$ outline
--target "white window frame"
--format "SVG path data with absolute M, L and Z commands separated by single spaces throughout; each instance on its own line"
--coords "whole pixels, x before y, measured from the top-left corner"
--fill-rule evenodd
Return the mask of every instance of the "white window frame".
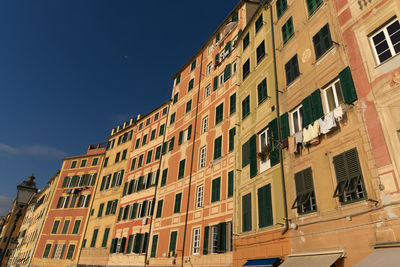
M 133 209 L 134 204 L 131 204 L 133 205 L 129 205 L 131 206 L 128 219 L 131 219 L 132 218 L 132 214 L 134 210 L 134 207 Z M 136 213 L 134 217 L 136 218 L 136 216 L 137 218 Z
M 194 228 L 193 230 L 192 247 L 192 254 L 194 255 L 198 255 L 200 252 L 200 237 L 201 235 L 200 228 Z
M 219 253 L 218 252 L 218 234 L 219 236 L 218 229 L 218 225 L 214 225 L 209 227 L 211 228 L 210 235 L 210 248 L 211 254 Z
M 148 203 L 147 216 L 150 217 L 152 212 L 152 207 L 153 209 L 152 205 L 153 207 L 152 203 L 153 205 L 153 199 L 149 200 Z
M 137 182 L 134 178 L 133 180 L 135 180 L 133 187 L 133 192 L 137 192 L 138 186 L 138 180 Z
M 205 116 L 202 120 L 202 133 L 204 133 L 208 131 L 209 125 L 209 121 L 208 116 Z
M 91 185 L 94 178 L 95 174 L 90 174 L 90 177 L 88 181 L 88 186 L 90 186 Z
M 213 67 L 213 63 L 211 62 L 207 65 L 206 72 L 206 76 L 209 76 L 211 74 Z
M 210 96 L 211 92 L 211 84 L 210 84 L 206 86 L 205 89 L 204 94 L 204 98 L 208 98 L 206 97 Z
M 259 133 L 258 136 L 259 142 L 258 147 L 258 151 L 261 152 L 262 152 L 263 144 L 264 142 L 267 146 L 268 144 L 268 134 L 269 128 L 266 128 L 266 129 Z M 271 164 L 269 156 L 265 161 L 261 161 L 263 160 L 259 159 L 259 165 L 260 166 L 259 173 L 261 173 L 271 168 Z
M 392 58 L 397 55 L 395 49 L 394 51 L 394 46 L 391 39 L 390 40 L 390 36 L 387 30 L 387 28 L 396 22 L 396 20 L 399 24 L 400 22 L 397 18 L 394 18 L 394 19 L 384 24 L 384 26 L 381 26 L 378 31 L 369 37 L 370 43 L 372 47 L 373 53 L 375 57 L 376 62 L 379 64 L 381 64 Z M 385 40 L 388 46 L 389 50 L 391 54 L 391 57 L 386 60 L 381 62 L 378 56 L 375 45 L 372 38 L 381 33 L 383 33 L 385 37 Z M 385 53 L 387 51 L 386 49 Z
M 144 217 L 142 215 L 143 203 L 139 203 L 138 212 L 138 216 L 136 217 L 141 218 Z
M 343 100 L 343 94 L 342 89 L 340 84 L 340 80 L 339 78 L 334 81 L 322 89 L 321 90 L 321 96 L 325 114 L 329 113 L 330 112 L 334 110 L 330 110 L 329 105 L 327 93 L 327 92 L 331 87 L 333 94 L 335 106 L 334 108 L 338 107 L 341 103 L 338 98 L 337 94 L 337 90 L 340 90 L 340 92 L 342 95 L 342 102 Z
M 83 207 L 88 207 L 89 205 L 89 203 L 87 203 L 88 199 L 90 195 L 85 195 L 85 197 L 83 203 Z
M 197 210 L 197 208 L 202 208 L 203 206 L 204 189 L 204 185 L 199 185 L 198 187 L 197 185 L 196 192 L 196 202 L 195 206 Z
M 289 120 L 290 134 L 291 136 L 295 134 L 296 133 L 295 130 L 294 123 L 297 123 L 299 128 L 299 131 L 303 131 L 302 130 L 303 117 L 301 116 L 300 109 L 302 109 L 302 105 L 301 104 L 299 105 L 291 111 L 289 113 Z M 297 122 L 294 122 L 294 116 L 293 116 L 296 112 L 298 115 Z
M 152 174 L 151 181 L 151 185 L 155 185 L 156 184 L 157 172 L 158 171 L 154 171 Z
M 148 174 L 145 176 L 144 176 L 143 180 L 144 184 L 143 189 L 146 189 L 147 185 L 148 178 Z
M 219 88 L 222 84 L 223 86 L 224 80 L 224 72 L 222 72 L 218 77 L 218 86 Z
M 68 198 L 64 196 L 63 197 L 63 203 L 61 207 L 62 209 L 67 208 L 67 200 Z
M 199 168 L 204 168 L 206 165 L 206 154 L 207 156 L 206 152 L 207 152 L 206 146 L 204 146 L 200 148 L 199 163 Z

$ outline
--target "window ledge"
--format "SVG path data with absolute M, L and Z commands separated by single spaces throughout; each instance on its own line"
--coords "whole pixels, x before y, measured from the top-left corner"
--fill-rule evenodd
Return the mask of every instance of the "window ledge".
M 339 44 L 333 42 L 331 47 L 323 54 L 311 64 L 314 65 L 320 65 L 322 61 L 324 61 L 325 58 L 327 58 L 329 53 L 336 53 L 336 46 L 339 46 Z
M 400 53 L 397 54 L 381 63 L 375 66 L 375 70 L 376 69 L 387 63 L 392 60 L 393 60 L 398 57 L 400 57 Z

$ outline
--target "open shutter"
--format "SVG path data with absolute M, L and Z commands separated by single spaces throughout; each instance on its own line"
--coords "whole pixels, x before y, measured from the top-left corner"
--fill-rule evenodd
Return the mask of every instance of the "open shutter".
M 277 147 L 276 149 L 270 152 L 270 159 L 271 167 L 274 166 L 280 162 L 279 150 Z
M 105 184 L 106 176 L 103 176 L 100 188 L 100 190 L 101 192 L 104 188 Z
M 178 232 L 175 231 L 171 232 L 170 240 L 169 253 L 170 256 L 174 256 L 175 255 L 176 245 L 177 233 Z
M 126 240 L 128 238 L 124 237 L 123 237 L 121 242 L 120 253 L 125 253 L 125 250 Z
M 215 91 L 218 87 L 218 76 L 215 76 L 213 82 L 213 90 Z
M 265 192 L 264 187 L 262 187 L 257 190 L 258 206 L 258 215 L 259 219 L 258 221 L 259 227 L 264 227 L 266 224 L 266 212 L 264 204 L 266 203 L 264 202 L 265 196 Z
M 313 121 L 315 121 L 323 117 L 324 114 L 322 106 L 320 91 L 321 90 L 317 89 L 311 95 L 312 111 L 313 117 Z
M 224 70 L 224 82 L 226 82 L 231 76 L 231 64 L 227 64 Z
M 208 253 L 208 248 L 209 232 L 209 226 L 206 226 L 204 229 L 204 234 L 203 249 L 203 255 L 207 255 Z
M 272 204 L 271 189 L 271 185 L 269 184 L 264 187 L 266 188 L 265 191 L 264 195 L 265 203 L 265 207 L 264 205 L 266 216 L 266 225 L 271 226 L 269 225 L 273 225 L 273 213 Z
M 351 72 L 349 67 L 346 67 L 344 70 L 339 73 L 340 82 L 343 94 L 343 97 L 346 103 L 350 104 L 357 100 L 357 96 L 352 77 Z
M 123 196 L 125 196 L 127 192 L 128 182 L 125 182 L 123 190 Z
M 287 112 L 282 115 L 281 116 L 281 130 L 282 140 L 287 138 L 289 135 L 289 127 L 288 118 L 288 114 Z
M 132 206 L 131 217 L 131 219 L 135 219 L 136 217 L 138 205 L 138 203 L 134 203 Z
M 110 250 L 110 253 L 115 253 L 116 241 L 115 237 L 114 239 L 112 239 Z
M 302 102 L 303 116 L 303 127 L 307 127 L 309 124 L 313 123 L 312 105 L 311 102 L 311 96 L 307 96 Z
M 248 165 L 249 164 L 250 150 L 250 141 L 248 140 L 247 142 L 242 145 L 242 167 L 244 167 Z
M 275 141 L 279 140 L 278 133 L 278 129 L 277 120 L 276 118 L 272 120 L 269 125 L 269 128 L 272 133 L 273 137 L 273 141 L 274 139 Z
M 252 178 L 256 176 L 258 171 L 257 168 L 257 151 L 256 142 L 256 135 L 253 135 L 250 139 L 250 178 Z
M 127 249 L 126 248 L 126 253 L 131 253 L 132 246 L 133 236 L 134 235 L 129 235 Z
M 219 236 L 218 234 L 219 240 L 219 252 L 221 253 L 225 253 L 226 251 L 226 222 L 224 222 L 219 224 Z
M 134 245 L 133 252 L 136 253 L 140 253 L 140 249 L 141 241 L 143 234 L 139 233 L 138 232 L 135 236 Z

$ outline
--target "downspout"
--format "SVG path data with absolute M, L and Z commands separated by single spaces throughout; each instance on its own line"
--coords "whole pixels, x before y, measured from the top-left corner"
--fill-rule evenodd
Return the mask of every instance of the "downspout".
M 158 170 L 157 175 L 155 188 L 153 200 L 153 209 L 152 211 L 153 213 L 150 219 L 149 234 L 149 239 L 150 239 L 151 235 L 152 227 L 153 224 L 154 210 L 156 203 L 155 204 L 158 188 L 158 184 L 159 178 L 161 174 L 161 167 L 163 155 L 161 152 L 161 157 L 160 157 Z M 162 147 L 165 141 L 167 129 L 169 114 L 171 101 L 168 102 L 168 107 L 166 117 L 165 128 L 163 136 Z M 146 245 L 146 251 L 145 255 L 144 266 L 146 266 L 147 265 L 148 253 L 149 244 L 150 240 L 148 240 L 147 244 Z
M 188 194 L 186 212 L 185 219 L 184 236 L 182 249 L 182 253 L 181 266 L 183 267 L 184 261 L 185 244 L 186 238 L 187 229 L 188 215 L 190 199 L 191 188 L 192 174 L 193 169 L 194 153 L 196 134 L 197 127 L 198 109 L 199 104 L 200 88 L 202 75 L 203 55 L 204 51 L 203 50 L 201 56 L 200 71 L 198 87 L 198 91 L 196 109 L 195 119 L 193 135 L 191 162 L 190 167 L 190 172 L 188 190 Z
M 278 83 L 277 70 L 276 61 L 274 29 L 273 16 L 272 9 L 271 0 L 268 0 L 267 4 L 270 10 L 270 22 L 271 26 L 272 44 L 273 53 L 274 69 L 275 88 L 276 106 L 277 119 L 278 131 L 278 142 L 279 156 L 280 164 L 281 178 L 284 209 L 284 214 L 285 226 L 282 232 L 282 236 L 289 230 L 288 217 L 287 201 L 286 194 L 286 188 L 285 184 L 284 167 L 283 162 L 282 145 L 281 124 L 280 115 L 279 94 Z M 266 8 L 263 2 L 261 2 L 264 8 Z

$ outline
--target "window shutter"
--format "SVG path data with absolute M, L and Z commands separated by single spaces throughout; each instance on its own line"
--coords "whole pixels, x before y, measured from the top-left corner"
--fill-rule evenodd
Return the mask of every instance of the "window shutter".
M 242 197 L 242 230 L 243 232 L 248 231 L 250 231 L 252 227 L 251 222 L 252 218 L 251 217 L 251 193 L 248 194 Z
M 133 251 L 135 253 L 140 253 L 140 249 L 141 241 L 143 234 L 139 233 L 138 232 L 135 236 L 134 242 L 134 246 Z
M 112 239 L 112 240 L 110 248 L 110 253 L 115 253 L 116 242 L 116 238 Z
M 182 178 L 184 177 L 185 169 L 185 159 L 184 159 L 182 160 L 181 160 L 179 164 L 179 168 L 178 179 Z
M 225 53 L 228 53 L 226 52 L 230 53 L 231 51 L 231 41 L 228 41 L 226 44 L 224 51 L 225 49 Z
M 271 151 L 270 153 L 270 157 L 271 167 L 274 166 L 280 162 L 279 154 L 279 150 L 277 147 L 276 149 Z
M 147 206 L 148 202 L 149 201 L 145 200 L 142 205 L 142 215 L 141 213 L 142 217 L 146 217 L 147 213 L 146 215 L 147 211 Z
M 321 100 L 320 91 L 321 90 L 317 89 L 311 95 L 312 110 L 313 116 L 313 121 L 315 121 L 323 117 L 324 115 L 322 104 Z
M 105 184 L 106 176 L 103 176 L 100 188 L 100 190 L 101 192 L 104 188 Z
M 67 185 L 69 180 L 69 177 L 67 176 L 65 176 L 63 182 L 62 186 L 64 189 Z
M 249 156 L 250 152 L 250 140 L 247 141 L 247 142 L 242 145 L 242 167 L 244 167 L 248 165 L 250 161 L 249 162 L 250 154 Z
M 343 181 L 347 181 L 349 178 L 346 161 L 345 157 L 345 153 L 343 153 L 333 157 L 333 161 L 336 175 L 337 181 L 338 183 Z
M 273 140 L 277 141 L 279 140 L 278 133 L 278 129 L 277 120 L 276 118 L 272 120 L 269 125 L 269 128 L 272 133 L 273 137 Z M 274 145 L 271 147 L 275 147 L 275 144 L 271 144 Z
M 167 179 L 168 169 L 164 169 L 162 174 L 161 185 L 161 186 L 165 186 L 167 181 Z
M 347 104 L 350 104 L 357 100 L 357 96 L 352 77 L 351 72 L 349 67 L 346 67 L 344 70 L 339 73 L 340 82 L 343 94 L 344 99 Z
M 228 192 L 227 196 L 230 197 L 234 196 L 233 195 L 234 183 L 234 171 L 230 171 L 228 174 Z
M 120 252 L 121 253 L 125 253 L 125 251 L 126 239 L 128 238 L 124 237 L 123 237 L 121 241 Z
M 113 202 L 109 201 L 108 200 L 106 208 L 105 215 L 108 215 L 110 213 L 111 203 Z
M 119 210 L 118 219 L 119 222 L 121 219 L 122 214 L 123 210 L 122 206 Z
M 175 256 L 176 243 L 177 235 L 177 231 L 173 231 L 172 233 L 171 231 L 170 244 L 169 249 L 170 255 Z M 171 253 L 172 251 L 172 255 Z
M 262 187 L 258 189 L 258 202 L 259 222 L 259 227 L 264 227 L 269 226 L 273 224 L 272 208 L 271 191 L 271 185 L 269 184 L 267 185 Z
M 114 187 L 116 182 L 116 178 L 117 172 L 114 172 L 111 184 L 111 187 Z
M 235 127 L 229 130 L 229 151 L 233 151 L 234 149 L 234 138 L 236 133 L 236 129 Z
M 257 154 L 256 139 L 256 135 L 253 135 L 250 139 L 250 178 L 252 178 L 256 176 L 258 171 L 257 164 Z
M 208 248 L 209 232 L 209 226 L 206 226 L 204 229 L 204 234 L 203 249 L 203 255 L 207 255 L 208 253 Z
M 178 144 L 181 145 L 182 144 L 183 132 L 184 131 L 180 131 L 179 133 L 179 137 Z
M 226 82 L 231 76 L 231 64 L 227 64 L 224 70 L 224 82 Z
M 158 239 L 158 235 L 154 235 L 153 237 L 152 244 L 151 253 L 150 257 L 154 258 L 155 256 L 156 258 L 156 254 Z
M 131 219 L 135 219 L 136 217 L 138 205 L 138 203 L 134 203 L 132 206 Z
M 307 96 L 302 102 L 303 116 L 303 127 L 307 127 L 309 124 L 313 123 L 313 118 L 311 100 L 311 96 Z
M 221 156 L 222 137 L 222 136 L 219 137 L 214 140 L 214 160 L 220 158 Z
M 213 86 L 213 87 L 214 92 L 218 87 L 218 76 L 216 76 L 214 77 Z
M 285 113 L 281 116 L 281 130 L 282 140 L 287 138 L 289 135 L 289 127 L 288 118 L 288 114 L 287 112 Z
M 98 217 L 101 217 L 102 215 L 103 210 L 104 206 L 104 203 L 101 203 L 99 207 L 98 214 L 97 218 Z
M 176 194 L 175 198 L 174 213 L 179 213 L 181 208 L 181 201 L 182 193 L 177 193 L 179 194 Z
M 126 195 L 128 183 L 126 182 L 125 182 L 123 190 L 123 196 L 125 196 Z
M 159 200 L 157 206 L 156 218 L 160 218 L 162 216 L 163 200 Z
M 219 236 L 218 234 L 219 240 L 219 252 L 221 253 L 225 253 L 226 251 L 226 222 L 224 222 L 219 224 Z
M 187 136 L 187 140 L 189 140 L 191 137 L 192 125 L 189 125 L 188 130 Z
M 313 182 L 312 174 L 312 170 L 311 168 L 307 168 L 301 173 L 303 173 L 304 185 L 304 192 L 310 192 L 314 191 Z
M 164 142 L 162 146 L 162 154 L 163 156 L 166 152 L 167 148 L 167 142 Z
M 126 253 L 130 253 L 132 248 L 133 235 L 129 235 L 127 249 L 126 248 Z

